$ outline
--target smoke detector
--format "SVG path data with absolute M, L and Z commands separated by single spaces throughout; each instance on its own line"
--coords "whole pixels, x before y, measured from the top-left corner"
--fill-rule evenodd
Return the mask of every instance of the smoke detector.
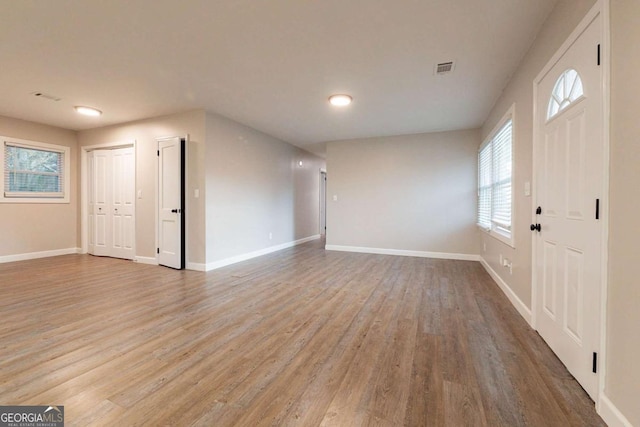
M 440 75 L 452 73 L 455 67 L 455 63 L 453 61 L 449 61 L 447 62 L 437 63 L 434 68 L 434 74 L 436 75 Z

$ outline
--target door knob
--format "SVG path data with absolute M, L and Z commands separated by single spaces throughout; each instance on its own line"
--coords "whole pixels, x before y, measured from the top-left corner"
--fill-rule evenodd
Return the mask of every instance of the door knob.
M 174 213 L 179 213 L 179 209 L 172 209 L 171 212 Z
M 541 232 L 541 224 L 537 223 L 538 224 L 531 224 L 530 226 L 530 230 L 533 231 Z

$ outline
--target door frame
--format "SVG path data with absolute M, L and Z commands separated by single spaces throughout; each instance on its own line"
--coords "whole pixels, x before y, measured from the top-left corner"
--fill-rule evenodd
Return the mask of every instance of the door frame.
M 182 135 L 176 135 L 159 137 L 155 138 L 155 150 L 159 150 L 159 142 L 164 140 L 178 138 L 184 141 L 184 149 L 182 159 L 183 192 L 182 197 L 183 211 L 181 217 L 183 234 L 182 239 L 182 245 L 183 269 L 189 269 L 189 241 L 188 237 L 189 233 L 189 222 L 186 216 L 190 213 L 189 198 L 187 194 L 189 188 L 189 174 L 187 170 L 189 151 L 189 133 Z M 159 249 L 159 217 L 160 201 L 159 193 L 160 189 L 159 184 L 159 157 L 156 157 L 155 164 L 155 247 Z M 159 255 L 156 249 L 155 258 L 155 264 L 159 266 Z
M 588 27 L 597 16 L 601 15 L 602 29 L 601 37 L 602 97 L 602 125 L 603 157 L 602 162 L 603 174 L 601 210 L 604 214 L 601 218 L 602 231 L 600 294 L 600 338 L 597 347 L 598 359 L 597 363 L 598 387 L 597 398 L 595 402 L 596 409 L 600 414 L 606 375 L 607 298 L 608 286 L 608 270 L 609 188 L 610 126 L 609 112 L 610 108 L 610 36 L 609 13 L 609 0 L 598 0 L 543 68 L 533 81 L 533 129 L 532 196 L 531 219 L 532 223 L 537 222 L 534 207 L 539 205 L 537 199 L 537 173 L 538 161 L 536 153 L 537 142 L 540 137 L 538 129 L 538 118 L 545 111 L 539 111 L 537 103 L 538 95 L 538 86 L 546 75 Z M 532 238 L 531 319 L 533 328 L 537 331 L 537 296 L 538 296 L 536 267 L 537 263 L 537 239 Z
M 325 168 L 320 168 L 319 172 L 320 174 L 320 187 L 319 191 L 320 193 L 319 198 L 320 196 L 319 204 L 320 202 L 319 216 L 320 214 L 319 223 L 319 234 L 326 237 L 327 225 L 327 210 L 326 196 L 327 184 L 327 173 Z M 324 224 L 324 229 L 322 228 Z
M 83 146 L 80 147 L 80 165 L 81 169 L 80 174 L 80 213 L 81 225 L 80 229 L 81 235 L 81 246 L 80 253 L 84 254 L 88 253 L 88 196 L 88 155 L 91 151 L 103 149 L 112 149 L 132 147 L 134 152 L 134 175 L 136 175 L 134 186 L 134 191 L 137 187 L 137 167 L 136 160 L 137 158 L 136 139 L 117 142 L 112 142 Z M 134 203 L 134 240 L 133 244 L 134 250 L 134 261 L 137 261 L 136 248 L 137 248 L 135 234 L 135 223 L 137 222 L 136 209 L 136 203 Z

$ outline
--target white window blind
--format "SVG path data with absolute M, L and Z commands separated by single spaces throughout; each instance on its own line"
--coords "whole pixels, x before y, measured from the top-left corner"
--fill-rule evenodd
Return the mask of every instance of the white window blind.
M 488 141 L 481 147 L 478 157 L 478 225 L 486 230 L 495 232 L 511 240 L 512 218 L 512 153 L 513 137 L 512 133 L 513 125 L 512 119 L 508 119 Z
M 478 180 L 478 224 L 483 228 L 489 230 L 491 227 L 491 206 L 492 184 L 492 169 L 491 165 L 492 157 L 492 144 L 487 144 L 479 151 L 478 164 L 479 175 Z
M 65 159 L 64 152 L 19 144 L 6 141 L 4 145 L 4 198 L 64 198 Z

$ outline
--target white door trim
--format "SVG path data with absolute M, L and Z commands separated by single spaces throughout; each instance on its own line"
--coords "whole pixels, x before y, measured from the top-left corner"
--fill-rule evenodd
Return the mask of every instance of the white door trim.
M 88 252 L 88 190 L 87 186 L 88 182 L 88 168 L 87 161 L 89 152 L 98 149 L 109 149 L 133 147 L 134 151 L 134 158 L 137 158 L 136 149 L 136 140 L 130 140 L 128 141 L 114 142 L 83 146 L 80 147 L 81 168 L 80 177 L 80 199 L 81 241 L 80 253 L 85 254 Z M 136 246 L 134 241 L 134 243 L 134 249 Z
M 539 137 L 537 123 L 538 115 L 545 113 L 538 111 L 537 103 L 539 83 L 599 14 L 602 18 L 601 51 L 603 120 L 602 134 L 603 146 L 603 197 L 601 201 L 602 223 L 601 271 L 600 292 L 600 341 L 598 347 L 598 395 L 595 402 L 597 411 L 600 412 L 601 404 L 604 393 L 606 374 L 606 332 L 608 276 L 609 182 L 609 162 L 610 142 L 609 137 L 610 121 L 609 117 L 610 105 L 610 45 L 609 0 L 598 0 L 533 81 L 533 142 L 534 146 Z M 533 238 L 532 243 L 532 297 L 531 301 L 532 327 L 537 330 L 537 279 L 536 275 L 537 255 L 536 245 L 537 239 Z M 537 159 L 535 147 L 533 153 L 532 198 L 533 202 L 531 216 L 532 223 L 537 222 L 534 210 L 537 205 L 536 185 L 537 179 Z

